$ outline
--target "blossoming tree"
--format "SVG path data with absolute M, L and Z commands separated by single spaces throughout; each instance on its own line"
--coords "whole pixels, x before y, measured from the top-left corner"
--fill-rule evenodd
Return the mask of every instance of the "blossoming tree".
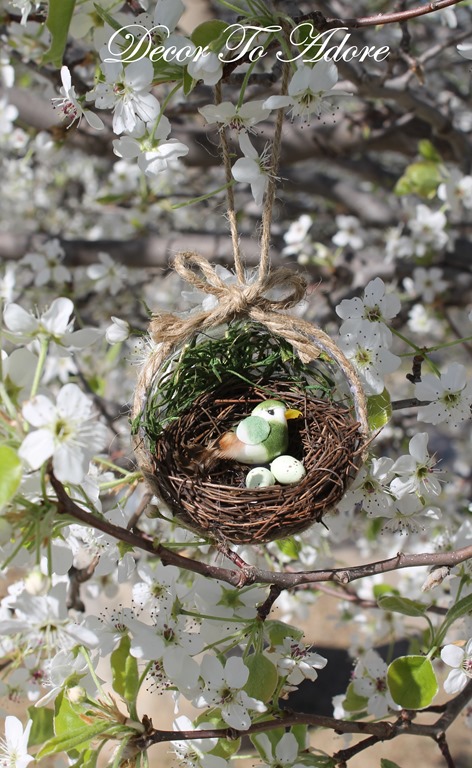
M 0 378 L 0 552 L 4 576 L 0 606 L 1 706 L 6 715 L 0 765 L 18 767 L 31 763 L 82 766 L 152 766 L 157 744 L 173 751 L 174 763 L 204 768 L 226 768 L 247 755 L 260 766 L 357 766 L 382 741 L 381 767 L 396 768 L 390 749 L 399 734 L 434 739 L 439 766 L 457 767 L 447 730 L 459 718 L 472 725 L 472 529 L 470 491 L 471 339 L 472 299 L 469 254 L 472 203 L 470 89 L 470 3 L 453 0 L 391 8 L 366 0 L 353 12 L 350 3 L 286 3 L 245 0 L 194 3 L 175 0 L 2 0 L 0 129 L 2 188 L 0 299 L 2 304 Z M 292 315 L 323 327 L 362 390 L 367 406 L 368 454 L 334 510 L 305 531 L 267 542 L 232 544 L 187 528 L 149 489 L 131 451 L 130 405 L 138 366 L 155 352 L 156 340 L 146 332 L 151 315 L 175 312 L 178 321 L 221 310 L 226 294 L 241 303 L 256 284 L 261 249 L 274 261 L 304 272 L 309 290 Z M 328 601 L 336 633 L 342 624 L 350 673 L 331 702 L 324 693 L 333 668 L 326 639 L 304 634 L 299 625 Z M 205 277 L 190 292 L 167 266 L 170 256 L 191 246 L 208 258 Z M 346 738 L 328 749 L 319 739 L 322 727 Z M 297 695 L 302 683 L 312 691 L 301 704 Z M 151 713 L 145 691 L 161 703 Z M 321 711 L 307 700 L 325 700 Z

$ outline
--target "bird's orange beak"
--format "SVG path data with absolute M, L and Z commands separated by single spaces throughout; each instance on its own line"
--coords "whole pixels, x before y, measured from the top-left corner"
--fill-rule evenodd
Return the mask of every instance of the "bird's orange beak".
M 294 419 L 299 418 L 303 416 L 302 412 L 296 409 L 287 409 L 285 413 L 285 417 L 287 420 L 290 419 Z

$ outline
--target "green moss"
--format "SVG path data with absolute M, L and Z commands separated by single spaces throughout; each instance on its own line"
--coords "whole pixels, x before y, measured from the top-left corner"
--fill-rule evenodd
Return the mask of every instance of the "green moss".
M 270 388 L 272 382 L 276 380 L 293 383 L 294 387 L 308 390 L 319 397 L 330 398 L 335 385 L 329 374 L 329 366 L 320 359 L 308 365 L 303 364 L 291 344 L 281 337 L 272 335 L 263 325 L 238 321 L 228 326 L 223 335 L 217 337 L 201 334 L 183 347 L 170 363 L 148 394 L 146 406 L 133 422 L 132 430 L 135 434 L 142 424 L 149 439 L 156 439 L 168 423 L 177 418 L 190 407 L 201 394 L 206 393 L 225 383 L 235 379 L 245 381 L 250 385 L 259 384 L 267 393 L 268 397 L 277 397 L 277 391 Z

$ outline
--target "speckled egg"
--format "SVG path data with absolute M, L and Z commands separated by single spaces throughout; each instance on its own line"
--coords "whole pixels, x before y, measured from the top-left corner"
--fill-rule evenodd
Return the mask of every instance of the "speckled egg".
M 279 483 L 286 485 L 299 483 L 305 476 L 306 471 L 302 463 L 297 459 L 288 455 L 281 455 L 272 461 L 270 468 L 272 474 Z
M 272 472 L 265 467 L 255 467 L 249 471 L 246 477 L 246 487 L 251 488 L 268 487 L 276 484 L 276 480 Z

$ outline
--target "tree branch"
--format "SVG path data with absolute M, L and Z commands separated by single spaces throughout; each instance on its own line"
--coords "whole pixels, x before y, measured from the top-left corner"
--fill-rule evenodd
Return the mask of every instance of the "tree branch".
M 367 734 L 372 736 L 361 743 L 363 750 L 380 741 L 387 741 L 401 735 L 427 736 L 440 743 L 446 730 L 472 697 L 472 679 L 463 691 L 447 704 L 445 714 L 432 724 L 422 724 L 411 721 L 416 712 L 404 711 L 394 722 L 386 721 L 370 722 L 341 720 L 336 718 L 320 715 L 301 714 L 289 712 L 271 720 L 255 723 L 243 732 L 232 728 L 179 731 L 165 731 L 157 729 L 148 734 L 138 737 L 145 741 L 143 748 L 147 748 L 154 744 L 163 742 L 212 738 L 219 738 L 227 740 L 235 740 L 244 736 L 268 731 L 282 727 L 286 728 L 298 725 L 306 725 L 314 727 L 330 729 L 339 734 Z M 342 750 L 333 757 L 339 762 L 345 761 L 361 750 L 356 744 L 353 748 Z M 447 719 L 451 712 L 451 720 Z
M 88 526 L 99 530 L 117 539 L 156 556 L 166 565 L 173 565 L 212 578 L 219 579 L 236 587 L 257 583 L 273 585 L 282 589 L 288 589 L 304 584 L 314 584 L 318 582 L 333 581 L 344 585 L 361 578 L 372 575 L 410 567 L 440 565 L 454 566 L 472 557 L 472 545 L 451 552 L 439 553 L 404 554 L 400 552 L 393 558 L 347 568 L 337 568 L 294 573 L 274 572 L 268 571 L 251 566 L 238 571 L 204 563 L 181 555 L 166 548 L 144 533 L 136 533 L 112 524 L 104 518 L 88 512 L 77 505 L 67 494 L 64 487 L 51 472 L 50 481 L 58 497 L 58 510 L 60 514 L 66 514 Z
M 418 7 L 406 10 L 389 13 L 380 13 L 365 17 L 341 19 L 337 18 L 331 19 L 323 19 L 323 16 L 317 12 L 304 16 L 303 20 L 313 19 L 316 25 L 318 30 L 322 31 L 340 26 L 351 28 L 362 28 L 403 22 L 447 8 L 459 4 L 463 0 L 438 0 L 435 2 L 430 2 Z M 325 26 L 320 26 L 324 22 Z

